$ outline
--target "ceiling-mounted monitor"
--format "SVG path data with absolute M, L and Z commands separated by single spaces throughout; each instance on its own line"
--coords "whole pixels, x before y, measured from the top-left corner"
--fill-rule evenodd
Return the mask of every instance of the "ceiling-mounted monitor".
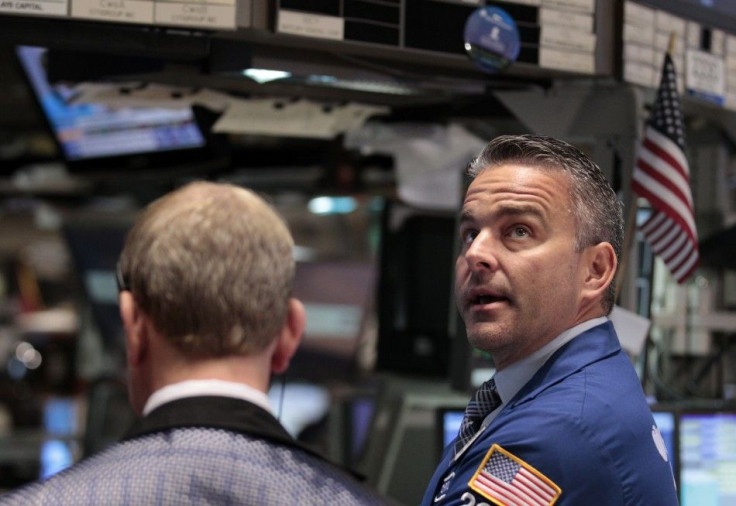
M 56 142 L 61 157 L 71 172 L 82 172 L 112 170 L 122 171 L 173 168 L 211 161 L 214 157 L 205 133 L 198 123 L 191 107 L 175 108 L 151 107 L 116 107 L 103 103 L 77 102 L 74 83 L 49 81 L 46 60 L 54 55 L 47 48 L 31 46 L 17 46 L 15 50 L 23 74 L 26 79 Z

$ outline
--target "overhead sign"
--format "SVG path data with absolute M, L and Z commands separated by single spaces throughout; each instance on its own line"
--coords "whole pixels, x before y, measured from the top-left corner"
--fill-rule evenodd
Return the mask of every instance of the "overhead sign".
M 723 105 L 725 100 L 725 79 L 724 60 L 720 57 L 701 51 L 691 49 L 686 52 L 686 77 L 685 82 L 686 90 L 689 95 L 721 105 Z

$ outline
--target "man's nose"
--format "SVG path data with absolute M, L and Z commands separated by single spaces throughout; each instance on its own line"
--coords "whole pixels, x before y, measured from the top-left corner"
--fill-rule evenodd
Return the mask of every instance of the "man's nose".
M 494 270 L 498 267 L 497 248 L 497 242 L 490 233 L 484 232 L 480 232 L 473 240 L 467 249 L 464 256 L 471 270 Z

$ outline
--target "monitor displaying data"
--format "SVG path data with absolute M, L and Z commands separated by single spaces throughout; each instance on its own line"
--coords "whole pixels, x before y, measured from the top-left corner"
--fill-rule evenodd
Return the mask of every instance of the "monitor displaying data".
M 653 418 L 659 430 L 666 447 L 668 460 L 676 479 L 679 480 L 679 461 L 678 463 L 679 447 L 677 425 L 678 421 L 677 412 L 674 408 L 669 408 L 660 406 L 652 407 Z
M 681 506 L 724 506 L 736 504 L 736 410 L 730 411 L 712 410 L 714 411 L 682 412 L 679 417 L 680 486 Z
M 86 160 L 95 160 L 94 166 L 103 167 L 105 160 L 126 160 L 133 156 L 158 154 L 164 165 L 174 152 L 202 152 L 206 145 L 206 140 L 195 119 L 194 113 L 190 107 L 175 108 L 153 107 L 117 107 L 101 102 L 80 101 L 74 83 L 49 81 L 46 60 L 49 56 L 47 48 L 30 46 L 17 46 L 16 53 L 22 71 L 60 150 L 64 160 L 77 165 Z
M 440 455 L 444 448 L 454 440 L 458 434 L 464 415 L 464 408 L 460 407 L 444 407 L 438 409 L 437 416 L 437 432 L 440 439 L 439 444 L 439 449 Z

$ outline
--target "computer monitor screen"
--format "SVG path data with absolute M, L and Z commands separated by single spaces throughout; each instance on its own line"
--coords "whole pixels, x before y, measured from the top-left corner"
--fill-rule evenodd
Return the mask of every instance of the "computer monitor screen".
M 80 405 L 74 398 L 64 397 L 51 397 L 44 402 L 43 419 L 47 438 L 42 442 L 39 455 L 40 467 L 39 478 L 44 479 L 65 469 L 73 464 L 78 456 L 77 446 L 75 438 L 79 434 Z
M 358 460 L 362 453 L 365 446 L 375 410 L 375 399 L 371 396 L 357 396 L 349 405 L 349 416 L 350 434 L 348 462 L 352 465 Z
M 682 412 L 679 417 L 680 473 L 681 506 L 722 506 L 736 503 L 736 410 L 732 411 L 710 410 L 712 411 Z
M 653 406 L 652 413 L 655 423 L 659 430 L 666 447 L 669 462 L 672 468 L 673 473 L 676 478 L 679 476 L 678 451 L 677 412 L 674 408 L 669 408 L 661 406 Z
M 437 424 L 436 424 L 438 440 L 439 451 L 438 455 L 440 455 L 446 446 L 454 440 L 458 434 L 464 415 L 464 409 L 459 407 L 443 407 L 437 409 Z
M 287 377 L 311 381 L 337 381 L 351 377 L 356 371 L 356 361 L 366 325 L 369 321 L 375 280 L 375 265 L 371 262 L 334 260 L 327 259 L 297 262 L 293 291 L 293 296 L 304 304 L 306 315 L 306 326 L 302 342 L 290 365 Z
M 450 326 L 451 311 L 455 311 L 451 296 L 454 267 L 454 248 L 456 244 L 456 218 L 454 212 L 419 209 L 398 201 L 387 201 L 384 211 L 381 238 L 379 279 L 377 296 L 378 324 L 377 369 L 402 373 L 442 376 L 448 372 L 451 345 Z
M 74 86 L 69 83 L 50 83 L 44 62 L 48 55 L 47 48 L 31 46 L 17 46 L 15 50 L 21 68 L 60 149 L 62 158 L 73 168 L 117 166 L 123 168 L 136 164 L 141 168 L 150 168 L 156 155 L 160 158 L 155 163 L 166 164 L 184 152 L 190 157 L 203 155 L 206 139 L 196 122 L 192 108 L 128 107 L 114 107 L 101 103 L 78 103 Z M 137 156 L 135 162 L 130 161 Z
M 124 245 L 126 235 L 132 224 L 133 216 L 126 217 L 121 214 L 110 216 L 100 213 L 95 215 L 85 215 L 67 219 L 63 226 L 63 231 L 86 304 L 90 311 L 92 321 L 99 333 L 102 344 L 108 352 L 119 354 L 123 352 L 124 340 L 124 333 L 122 321 L 119 314 L 118 295 L 115 273 L 116 264 Z

